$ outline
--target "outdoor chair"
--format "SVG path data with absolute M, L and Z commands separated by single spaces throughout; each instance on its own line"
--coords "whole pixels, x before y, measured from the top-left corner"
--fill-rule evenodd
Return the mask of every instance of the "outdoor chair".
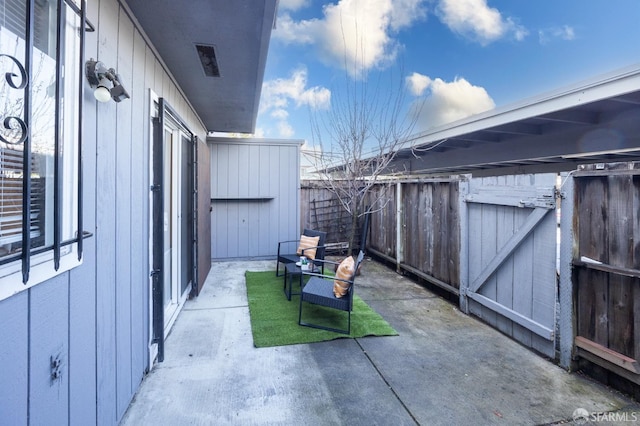
M 296 240 L 280 241 L 278 245 L 276 268 L 276 276 L 280 277 L 279 270 L 280 263 L 286 264 L 298 262 L 301 256 L 305 256 L 305 251 L 311 250 L 315 250 L 315 255 L 312 264 L 320 267 L 324 274 L 324 265 L 323 263 L 325 254 L 326 232 L 308 229 L 304 228 L 302 235 L 308 237 L 319 237 L 318 244 L 317 246 L 307 248 L 302 250 L 300 255 L 297 250 L 300 246 L 300 239 Z
M 302 326 L 306 326 L 341 333 L 346 334 L 350 334 L 351 319 L 351 313 L 353 306 L 354 284 L 356 273 L 364 257 L 364 252 L 361 250 L 355 262 L 353 272 L 349 279 L 343 279 L 333 276 L 303 271 L 303 276 L 309 276 L 309 280 L 301 290 L 300 299 L 299 318 L 298 323 Z M 347 326 L 346 330 L 322 325 L 309 323 L 302 320 L 304 302 L 347 312 Z M 334 294 L 334 280 L 338 280 L 348 285 L 348 291 L 343 297 L 337 298 Z M 337 264 L 337 262 L 323 261 L 327 263 Z

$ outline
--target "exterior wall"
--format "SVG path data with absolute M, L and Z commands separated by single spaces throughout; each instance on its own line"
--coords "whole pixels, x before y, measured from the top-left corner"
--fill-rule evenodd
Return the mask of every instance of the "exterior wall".
M 276 258 L 278 241 L 298 239 L 300 234 L 300 206 L 299 151 L 302 141 L 208 138 L 211 155 L 211 204 L 212 208 L 211 255 L 214 260 L 241 258 Z
M 97 30 L 86 35 L 86 59 L 93 57 L 118 70 L 132 98 L 119 103 L 97 104 L 88 85 L 85 86 L 83 151 L 84 165 L 84 229 L 94 234 L 84 242 L 83 265 L 0 302 L 0 362 L 0 423 L 10 425 L 37 424 L 116 424 L 125 412 L 145 373 L 149 368 L 149 173 L 150 143 L 149 90 L 166 99 L 202 141 L 207 137 L 205 130 L 126 8 L 116 0 L 87 1 L 87 16 Z M 61 378 L 51 379 L 51 362 L 54 358 L 61 361 Z M 209 155 L 203 142 L 199 155 Z M 208 234 L 199 234 L 208 246 Z

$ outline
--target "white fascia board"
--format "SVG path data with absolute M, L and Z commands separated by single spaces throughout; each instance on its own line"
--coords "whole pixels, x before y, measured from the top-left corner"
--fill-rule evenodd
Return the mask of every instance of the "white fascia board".
M 298 139 L 278 139 L 256 138 L 245 138 L 241 137 L 239 138 L 220 136 L 208 136 L 206 140 L 208 144 L 239 144 L 271 146 L 280 145 L 296 145 L 300 146 L 304 144 L 306 140 Z
M 471 116 L 409 137 L 401 146 L 399 150 L 427 144 L 489 128 L 566 109 L 577 106 L 622 95 L 640 90 L 640 63 L 633 66 L 584 82 L 536 97 L 527 99 L 507 106 Z

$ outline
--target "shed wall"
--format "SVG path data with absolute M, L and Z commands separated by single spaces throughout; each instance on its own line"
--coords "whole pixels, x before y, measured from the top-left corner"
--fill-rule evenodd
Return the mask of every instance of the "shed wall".
M 209 138 L 211 158 L 211 256 L 213 260 L 241 258 L 261 258 L 276 257 L 278 241 L 298 239 L 300 234 L 300 203 L 299 152 L 301 141 Z
M 95 58 L 118 70 L 131 98 L 120 103 L 97 103 L 87 83 L 83 105 L 84 120 L 83 151 L 84 166 L 83 189 L 84 229 L 94 234 L 84 242 L 83 265 L 0 302 L 0 334 L 4 343 L 0 346 L 0 423 L 8 424 L 118 424 L 149 366 L 149 154 L 150 135 L 149 108 L 149 90 L 167 99 L 201 140 L 206 139 L 206 131 L 126 8 L 116 0 L 87 1 L 87 16 L 97 30 L 86 35 L 86 58 Z M 61 379 L 51 381 L 51 359 L 61 360 Z M 208 158 L 207 146 L 203 144 L 201 155 Z M 200 236 L 208 243 L 208 233 Z

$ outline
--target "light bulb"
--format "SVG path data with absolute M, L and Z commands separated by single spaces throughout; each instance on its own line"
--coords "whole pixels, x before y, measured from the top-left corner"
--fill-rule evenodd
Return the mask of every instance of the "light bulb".
M 94 96 L 98 102 L 108 102 L 111 98 L 110 92 L 108 88 L 102 85 L 99 85 L 94 92 Z

